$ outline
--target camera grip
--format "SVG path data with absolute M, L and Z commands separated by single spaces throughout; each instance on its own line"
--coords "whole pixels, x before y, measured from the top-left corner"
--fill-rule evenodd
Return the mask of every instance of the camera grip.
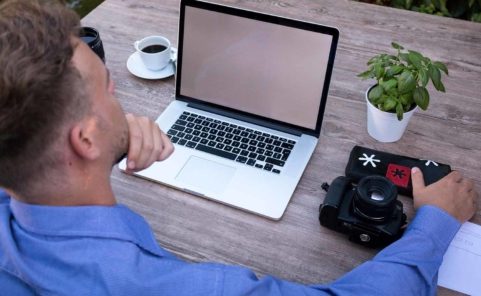
M 351 179 L 343 176 L 340 176 L 333 180 L 328 190 L 325 198 L 319 209 L 319 220 L 322 225 L 329 228 L 334 229 L 338 229 L 338 220 L 339 208 L 346 191 L 351 188 Z

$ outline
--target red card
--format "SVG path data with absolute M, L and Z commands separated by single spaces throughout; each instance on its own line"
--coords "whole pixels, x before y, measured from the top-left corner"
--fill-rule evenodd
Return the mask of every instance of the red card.
M 409 183 L 411 170 L 409 167 L 393 164 L 389 164 L 386 173 L 386 177 L 394 183 L 395 185 L 407 188 Z

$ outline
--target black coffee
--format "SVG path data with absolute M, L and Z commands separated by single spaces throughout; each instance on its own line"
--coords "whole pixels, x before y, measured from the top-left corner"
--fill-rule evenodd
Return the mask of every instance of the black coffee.
M 148 53 L 156 53 L 164 51 L 167 47 L 163 45 L 151 45 L 142 49 L 143 52 Z

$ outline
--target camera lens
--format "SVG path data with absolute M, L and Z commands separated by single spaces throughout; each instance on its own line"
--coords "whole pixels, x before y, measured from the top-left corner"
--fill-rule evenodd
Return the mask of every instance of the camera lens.
M 386 218 L 390 217 L 396 205 L 397 193 L 397 189 L 393 183 L 385 177 L 379 176 L 367 176 L 360 180 L 355 192 L 353 202 L 354 213 L 363 218 L 373 221 L 382 222 L 386 220 Z

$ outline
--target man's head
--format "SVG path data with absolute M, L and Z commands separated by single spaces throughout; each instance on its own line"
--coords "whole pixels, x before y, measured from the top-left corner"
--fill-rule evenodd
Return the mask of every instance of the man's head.
M 88 173 L 93 163 L 97 168 L 110 167 L 118 157 L 126 151 L 127 141 L 127 126 L 121 109 L 113 95 L 113 86 L 106 69 L 98 57 L 77 37 L 80 26 L 78 15 L 57 2 L 32 0 L 7 0 L 0 3 L 0 185 L 24 197 L 50 183 L 68 184 L 70 180 L 66 180 L 74 167 Z

